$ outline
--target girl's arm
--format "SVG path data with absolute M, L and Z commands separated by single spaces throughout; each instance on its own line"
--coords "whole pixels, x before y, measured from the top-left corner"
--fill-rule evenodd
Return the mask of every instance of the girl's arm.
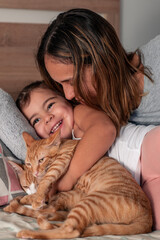
M 71 190 L 73 186 L 77 181 L 80 176 L 89 169 L 106 153 L 113 143 L 116 137 L 116 129 L 112 121 L 108 118 L 106 114 L 101 111 L 96 110 L 89 107 L 81 104 L 76 107 L 74 111 L 74 118 L 75 126 L 74 128 L 76 137 L 82 137 L 82 138 L 77 147 L 74 155 L 70 164 L 68 171 L 58 183 L 57 188 L 60 191 L 66 191 Z

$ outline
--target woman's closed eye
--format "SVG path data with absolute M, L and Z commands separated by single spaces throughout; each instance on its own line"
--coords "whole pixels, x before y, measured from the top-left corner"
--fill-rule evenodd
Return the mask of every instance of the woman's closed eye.
M 62 86 L 68 84 L 71 86 L 73 86 L 73 79 L 66 79 L 68 80 L 63 80 L 61 83 Z

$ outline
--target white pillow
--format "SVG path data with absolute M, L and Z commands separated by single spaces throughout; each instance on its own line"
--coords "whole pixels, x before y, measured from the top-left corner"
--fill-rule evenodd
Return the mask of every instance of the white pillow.
M 29 124 L 27 120 L 20 111 L 17 107 L 14 100 L 13 99 L 8 93 L 1 89 L 0 90 L 0 138 L 16 157 L 22 160 L 25 160 L 26 152 L 26 148 L 25 143 L 22 136 L 22 132 L 26 131 L 27 132 L 31 134 L 35 139 L 39 139 L 33 127 Z

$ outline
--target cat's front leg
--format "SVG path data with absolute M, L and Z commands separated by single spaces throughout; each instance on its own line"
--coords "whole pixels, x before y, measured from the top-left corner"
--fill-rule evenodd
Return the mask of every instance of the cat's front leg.
M 46 191 L 40 188 L 39 188 L 35 194 L 35 196 L 32 202 L 32 208 L 36 210 L 41 208 L 45 206 L 46 205 L 45 203 L 48 195 L 47 195 Z
M 36 210 L 37 209 L 39 209 L 43 207 L 44 206 L 45 206 L 46 199 L 48 199 L 48 194 L 50 187 L 52 183 L 51 180 L 53 179 L 49 179 L 49 181 L 46 181 L 46 179 L 43 180 L 43 178 L 39 185 L 36 193 L 35 193 L 36 195 L 32 202 L 32 208 Z
M 17 212 L 17 208 L 18 208 L 20 204 L 18 200 L 16 198 L 12 200 L 9 204 L 10 205 L 7 205 L 4 209 L 3 207 L 3 211 L 11 213 Z
M 20 203 L 26 205 L 24 204 L 29 205 L 33 205 L 31 204 L 35 201 L 36 197 L 36 193 L 33 194 L 29 195 L 27 195 L 25 196 L 20 199 Z

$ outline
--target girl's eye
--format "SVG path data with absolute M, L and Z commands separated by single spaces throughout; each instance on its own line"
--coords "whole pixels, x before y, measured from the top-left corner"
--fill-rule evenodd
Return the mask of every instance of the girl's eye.
M 50 103 L 47 108 L 49 109 L 47 110 L 50 110 L 54 104 L 55 103 Z
M 36 124 L 41 120 L 38 118 L 34 120 L 32 124 L 34 128 L 35 124 Z

